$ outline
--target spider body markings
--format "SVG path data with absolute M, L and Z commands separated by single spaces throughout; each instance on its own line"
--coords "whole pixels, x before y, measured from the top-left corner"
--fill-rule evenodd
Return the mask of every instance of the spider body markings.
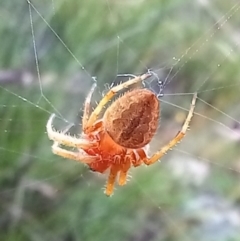
M 126 93 L 121 97 L 116 100 L 106 111 L 103 118 L 103 121 L 106 132 L 109 134 L 113 141 L 123 147 L 130 149 L 137 149 L 143 147 L 150 142 L 156 132 L 158 126 L 159 118 L 159 101 L 156 96 L 153 92 L 146 89 L 136 89 Z
M 113 194 L 114 186 L 117 176 L 119 185 L 125 185 L 127 180 L 127 174 L 131 166 L 137 167 L 142 164 L 151 165 L 157 161 L 170 149 L 174 146 L 184 137 L 190 122 L 193 115 L 197 94 L 194 94 L 188 115 L 180 132 L 166 145 L 149 158 L 147 155 L 147 148 L 156 132 L 158 126 L 160 106 L 158 98 L 152 91 L 145 89 L 135 89 L 127 92 L 112 103 L 107 109 L 101 119 L 97 119 L 103 108 L 112 98 L 116 93 L 148 78 L 152 75 L 149 71 L 148 73 L 138 76 L 112 88 L 103 98 L 90 115 L 90 104 L 95 85 L 90 91 L 86 99 L 84 106 L 84 112 L 82 120 L 82 134 L 78 137 L 74 137 L 66 134 L 67 130 L 64 132 L 58 132 L 53 129 L 52 124 L 55 114 L 51 115 L 47 124 L 47 131 L 49 139 L 54 141 L 52 148 L 53 153 L 62 157 L 75 160 L 87 164 L 95 172 L 104 173 L 108 168 L 110 171 L 105 190 L 105 195 L 110 196 Z M 63 146 L 75 148 L 75 152 L 63 148 Z

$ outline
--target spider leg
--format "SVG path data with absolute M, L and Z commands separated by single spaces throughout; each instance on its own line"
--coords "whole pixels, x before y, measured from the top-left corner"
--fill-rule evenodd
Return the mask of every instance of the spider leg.
M 94 147 L 98 145 L 97 142 L 91 142 L 87 140 L 81 139 L 76 138 L 69 135 L 65 134 L 66 130 L 63 132 L 58 132 L 53 129 L 52 124 L 53 121 L 55 117 L 55 114 L 52 114 L 49 119 L 46 126 L 49 139 L 62 145 L 63 145 L 76 148 L 81 148 L 85 149 Z
M 106 103 L 112 99 L 115 94 L 121 90 L 139 82 L 140 82 L 152 76 L 151 71 L 140 76 L 138 76 L 114 87 L 108 91 L 108 93 L 104 96 L 95 109 L 90 116 L 86 124 L 83 129 L 84 132 L 87 133 L 91 132 L 93 127 L 92 127 L 96 121 L 99 115 Z
M 90 112 L 90 106 L 92 95 L 96 87 L 96 83 L 94 83 L 91 88 L 87 96 L 84 104 L 84 108 L 82 120 L 82 128 L 85 129 L 89 118 Z
M 136 158 L 136 156 L 133 161 L 132 159 L 132 163 L 134 167 L 137 167 L 141 165 L 143 160 L 146 160 L 147 158 L 147 157 L 146 153 L 144 149 L 138 149 L 134 151 L 136 152 L 135 156 L 136 154 L 140 157 Z
M 143 160 L 146 165 L 150 165 L 154 163 L 167 153 L 167 151 L 171 149 L 172 148 L 183 139 L 186 134 L 186 132 L 189 127 L 189 125 L 193 115 L 196 101 L 197 97 L 197 93 L 194 93 L 194 94 L 190 108 L 188 115 L 184 123 L 180 132 L 167 144 L 163 147 L 150 158 L 148 159 L 143 159 Z
M 98 158 L 93 156 L 89 156 L 86 154 L 79 152 L 71 152 L 73 151 L 66 150 L 60 147 L 59 146 L 57 142 L 53 142 L 55 143 L 52 146 L 52 152 L 55 154 L 67 159 L 71 159 L 77 161 L 87 164 L 91 163 L 98 160 Z
M 125 158 L 125 160 L 124 162 L 121 166 L 120 173 L 119 177 L 118 184 L 121 186 L 125 185 L 127 180 L 127 175 L 129 168 L 130 170 L 131 164 L 131 159 L 129 158 Z
M 109 176 L 108 179 L 106 186 L 105 193 L 107 196 L 111 196 L 113 193 L 115 180 L 119 171 L 119 166 L 117 165 L 113 165 L 110 170 Z

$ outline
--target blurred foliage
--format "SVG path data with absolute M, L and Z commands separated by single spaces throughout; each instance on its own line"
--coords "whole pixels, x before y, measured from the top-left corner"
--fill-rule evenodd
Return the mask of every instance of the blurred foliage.
M 234 1 L 226 2 L 219 0 L 212 1 L 156 0 L 146 1 L 74 0 L 30 1 L 0 1 L 0 64 L 1 70 L 11 74 L 16 73 L 10 83 L 1 81 L 2 71 L 0 76 L 0 240 L 16 241 L 37 240 L 61 241 L 85 240 L 191 240 L 195 237 L 199 240 L 240 240 L 240 236 L 235 236 L 231 239 L 226 239 L 224 235 L 215 239 L 200 231 L 203 221 L 193 216 L 184 216 L 184 209 L 194 198 L 206 193 L 222 197 L 239 208 L 240 199 L 239 178 L 239 142 L 226 139 L 231 130 L 226 130 L 225 125 L 230 127 L 236 123 L 228 116 L 239 119 L 239 65 L 240 61 L 239 46 L 236 42 L 237 30 L 240 24 L 239 7 Z M 191 130 L 179 148 L 184 152 L 174 151 L 162 159 L 167 161 L 147 168 L 142 167 L 132 171 L 133 178 L 125 187 L 117 188 L 113 197 L 105 198 L 102 188 L 106 177 L 91 172 L 83 165 L 62 159 L 51 154 L 51 143 L 46 136 L 45 127 L 49 114 L 55 111 L 59 118 L 54 125 L 61 130 L 70 122 L 80 122 L 82 103 L 93 82 L 92 76 L 97 76 L 98 90 L 94 99 L 99 100 L 106 83 L 111 84 L 115 79 L 117 74 L 125 73 L 138 74 L 147 71 L 150 67 L 164 80 L 168 75 L 169 83 L 165 89 L 165 100 L 188 108 L 191 98 L 188 94 L 196 90 L 200 92 L 196 111 L 201 114 L 195 116 Z M 171 174 L 171 170 L 167 164 L 171 160 L 187 159 L 189 156 L 210 166 L 211 174 L 200 186 L 189 184 Z M 163 103 L 161 137 L 157 136 L 151 148 L 156 151 L 164 140 L 169 140 L 178 131 L 185 115 L 181 109 Z M 222 17 L 234 6 L 231 16 L 227 23 Z M 35 43 L 40 74 L 39 80 L 34 50 Z M 199 99 L 204 100 L 223 112 L 218 112 Z M 227 132 L 222 136 L 216 132 L 216 127 Z M 75 125 L 72 132 L 80 132 L 80 127 Z M 217 121 L 213 122 L 200 115 L 209 117 Z

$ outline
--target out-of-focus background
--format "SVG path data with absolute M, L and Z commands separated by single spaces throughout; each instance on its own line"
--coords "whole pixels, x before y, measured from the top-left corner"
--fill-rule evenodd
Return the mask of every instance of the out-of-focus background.
M 134 0 L 130 1 L 106 0 L 62 0 L 40 1 L 13 0 L 0 2 L 0 240 L 17 241 L 69 241 L 82 240 L 175 241 L 200 240 L 235 241 L 240 240 L 240 156 L 239 150 L 240 130 L 239 86 L 240 82 L 240 5 L 239 1 L 181 0 Z M 93 108 L 112 83 L 127 80 L 118 74 L 138 74 L 146 72 L 150 68 L 158 75 L 145 85 L 159 94 L 158 79 L 166 82 L 161 101 L 161 126 L 157 135 L 149 147 L 152 154 L 177 133 L 187 115 L 193 92 L 197 91 L 199 97 L 190 130 L 184 140 L 158 163 L 152 166 L 132 169 L 130 181 L 123 187 L 116 187 L 115 194 L 109 199 L 103 193 L 106 176 L 90 172 L 84 165 L 55 156 L 51 152 L 51 142 L 47 138 L 45 126 L 50 114 L 54 112 L 58 117 L 54 122 L 55 128 L 62 130 L 71 123 L 76 123 L 71 130 L 72 134 L 80 133 L 83 101 L 95 80 L 97 88 L 93 97 Z

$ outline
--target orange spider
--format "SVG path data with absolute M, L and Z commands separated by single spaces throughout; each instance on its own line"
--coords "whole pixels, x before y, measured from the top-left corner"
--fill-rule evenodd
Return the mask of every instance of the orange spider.
M 157 161 L 170 149 L 174 146 L 184 137 L 189 125 L 191 119 L 193 115 L 197 94 L 194 94 L 188 115 L 184 123 L 180 132 L 166 145 L 150 157 L 147 156 L 146 149 L 156 132 L 158 126 L 160 106 L 157 96 L 149 90 L 145 89 L 135 89 L 127 92 L 111 104 L 106 110 L 102 119 L 97 118 L 104 107 L 113 97 L 118 92 L 132 85 L 141 82 L 153 75 L 150 72 L 136 77 L 114 87 L 105 95 L 90 115 L 90 104 L 95 85 L 91 90 L 86 99 L 84 106 L 84 111 L 82 121 L 82 133 L 79 138 L 71 136 L 65 133 L 67 131 L 61 132 L 56 131 L 51 127 L 55 116 L 53 113 L 47 122 L 47 131 L 49 139 L 54 141 L 52 148 L 53 153 L 62 157 L 78 161 L 87 164 L 91 170 L 102 173 L 110 167 L 110 171 L 105 191 L 106 196 L 111 196 L 113 193 L 115 180 L 118 175 L 118 184 L 122 186 L 126 184 L 127 178 L 127 174 L 131 166 L 137 167 L 143 163 L 147 165 L 151 165 Z M 62 146 L 74 148 L 77 151 L 72 151 L 62 148 Z

